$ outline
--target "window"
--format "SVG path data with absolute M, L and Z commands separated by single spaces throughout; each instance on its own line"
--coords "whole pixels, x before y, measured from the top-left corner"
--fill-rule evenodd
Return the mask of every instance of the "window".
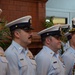
M 53 23 L 56 24 L 67 24 L 67 18 L 63 18 L 55 17 L 53 19 Z
M 47 16 L 46 21 L 50 21 L 54 23 L 52 24 L 67 24 L 67 18 L 57 17 L 48 17 Z

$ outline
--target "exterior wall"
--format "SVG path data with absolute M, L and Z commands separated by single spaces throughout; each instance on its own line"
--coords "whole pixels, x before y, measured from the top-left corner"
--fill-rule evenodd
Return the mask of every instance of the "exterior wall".
M 75 0 L 67 0 L 69 1 L 65 0 L 48 0 L 46 4 L 46 16 L 52 16 L 59 17 L 63 17 L 68 19 L 68 25 L 69 23 L 71 27 L 72 25 L 72 18 L 74 18 L 75 16 Z
M 1 16 L 2 17 L 6 18 L 4 19 L 8 21 L 6 22 L 9 22 L 18 18 L 23 17 L 21 16 L 31 15 L 32 17 L 32 24 L 35 30 L 33 31 L 39 31 L 44 28 L 42 24 L 43 20 L 44 22 L 45 16 L 45 6 L 46 0 L 0 0 L 0 7 L 3 11 L 3 12 Z

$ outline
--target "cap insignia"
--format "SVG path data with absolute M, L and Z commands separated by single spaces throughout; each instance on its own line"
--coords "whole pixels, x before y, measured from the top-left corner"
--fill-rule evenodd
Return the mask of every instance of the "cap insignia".
M 19 27 L 17 25 L 14 27 Z
M 49 33 L 46 34 L 49 35 Z

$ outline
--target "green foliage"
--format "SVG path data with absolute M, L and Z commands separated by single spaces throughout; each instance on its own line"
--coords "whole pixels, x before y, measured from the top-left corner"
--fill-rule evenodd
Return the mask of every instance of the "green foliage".
M 50 27 L 54 25 L 53 22 L 53 17 L 48 17 L 50 18 L 46 18 L 45 21 L 44 25 L 46 28 Z
M 63 46 L 61 44 L 61 50 L 60 48 L 59 53 L 61 56 L 64 52 Z
M 4 50 L 10 45 L 11 41 L 10 31 L 9 28 L 5 27 L 6 21 L 4 20 L 3 19 L 0 23 L 0 45 Z

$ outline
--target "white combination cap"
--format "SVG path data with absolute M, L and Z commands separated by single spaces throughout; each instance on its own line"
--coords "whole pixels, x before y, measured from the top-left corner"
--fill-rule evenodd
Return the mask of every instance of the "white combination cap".
M 51 35 L 52 36 L 56 35 L 61 36 L 61 30 L 62 28 L 66 28 L 70 25 L 63 25 L 57 24 L 59 25 L 54 25 L 41 31 L 37 33 L 39 34 L 37 35 L 41 35 L 41 37 L 50 36 Z
M 5 26 L 10 28 L 10 31 L 17 29 L 24 29 L 29 30 L 33 29 L 32 26 L 32 17 L 30 16 L 25 16 L 23 17 L 22 17 L 13 21 L 6 24 L 7 25 Z

